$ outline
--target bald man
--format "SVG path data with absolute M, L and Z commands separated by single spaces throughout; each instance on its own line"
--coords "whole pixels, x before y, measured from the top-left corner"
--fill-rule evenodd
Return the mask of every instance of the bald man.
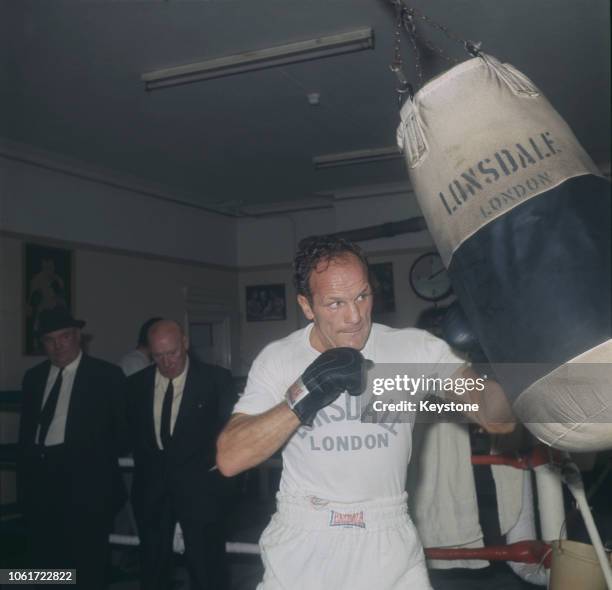
M 130 377 L 129 415 L 133 440 L 135 468 L 132 492 L 132 501 L 141 543 L 141 585 L 144 590 L 166 590 L 172 587 L 173 565 L 173 534 L 177 521 L 182 528 L 185 545 L 185 556 L 193 590 L 222 590 L 228 587 L 222 520 L 225 512 L 224 500 L 225 490 L 223 479 L 215 468 L 215 440 L 231 411 L 233 400 L 233 387 L 230 373 L 222 368 L 203 364 L 188 356 L 188 341 L 180 325 L 173 321 L 163 320 L 152 325 L 148 334 L 148 343 L 154 364 Z

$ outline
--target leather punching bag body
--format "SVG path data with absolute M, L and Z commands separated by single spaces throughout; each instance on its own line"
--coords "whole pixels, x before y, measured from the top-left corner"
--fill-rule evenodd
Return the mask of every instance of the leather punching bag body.
M 397 139 L 404 152 L 412 184 L 431 233 L 451 277 L 456 295 L 487 357 L 512 402 L 515 413 L 540 441 L 571 452 L 612 448 L 611 245 L 610 186 L 578 142 L 569 127 L 530 80 L 512 67 L 484 54 L 458 65 L 430 82 L 403 105 Z

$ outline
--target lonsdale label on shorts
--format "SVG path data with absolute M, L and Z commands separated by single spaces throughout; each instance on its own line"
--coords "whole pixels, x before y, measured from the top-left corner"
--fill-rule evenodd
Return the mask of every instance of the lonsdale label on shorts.
M 515 176 L 517 181 L 509 188 L 494 195 L 479 207 L 482 217 L 486 219 L 492 216 L 492 211 L 499 211 L 525 197 L 534 193 L 539 189 L 549 187 L 552 183 L 551 175 L 545 171 L 538 171 L 526 176 L 523 171 L 562 152 L 548 130 L 534 137 L 529 137 L 521 143 L 517 142 L 512 148 L 501 148 L 466 169 L 450 182 L 445 190 L 437 193 L 447 215 L 452 216 L 466 203 L 484 191 L 489 192 L 490 187 L 506 177 Z
M 343 527 L 351 527 L 366 528 L 363 511 L 348 513 L 343 513 L 332 510 L 330 516 L 329 526 L 334 527 L 338 526 Z

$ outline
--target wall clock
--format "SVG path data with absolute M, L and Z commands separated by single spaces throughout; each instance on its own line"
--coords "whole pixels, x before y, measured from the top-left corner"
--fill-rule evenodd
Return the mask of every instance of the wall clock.
M 445 298 L 451 293 L 452 289 L 450 278 L 437 252 L 429 252 L 418 257 L 412 265 L 409 276 L 410 284 L 417 296 L 425 300 L 433 302 L 441 300 Z

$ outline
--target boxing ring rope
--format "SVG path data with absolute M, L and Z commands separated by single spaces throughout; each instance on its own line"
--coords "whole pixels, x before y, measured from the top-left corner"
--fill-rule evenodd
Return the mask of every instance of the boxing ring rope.
M 550 479 L 557 470 L 575 498 L 598 558 L 608 588 L 612 590 L 612 571 L 588 505 L 580 473 L 568 454 L 543 446 L 536 446 L 529 454 L 521 455 L 502 454 L 496 455 L 473 455 L 471 461 L 473 465 L 502 465 L 524 470 L 533 470 L 543 483 L 538 482 L 538 490 L 550 485 Z M 550 544 L 537 540 L 525 540 L 501 546 L 493 546 L 478 548 L 458 548 L 436 547 L 423 549 L 428 559 L 458 560 L 469 559 L 479 559 L 491 561 L 509 561 L 528 564 L 539 564 L 550 570 L 552 558 L 552 549 Z M 234 554 L 260 555 L 260 549 L 257 543 L 226 542 L 226 552 Z M 136 535 L 110 534 L 109 541 L 112 545 L 138 546 L 140 542 Z M 542 534 L 556 540 L 560 535 L 560 528 L 553 536 L 545 535 L 545 529 L 551 530 L 557 523 L 547 523 L 543 516 Z M 132 468 L 134 464 L 132 457 L 119 458 L 119 465 L 123 468 Z M 272 459 L 273 465 L 266 467 L 281 467 L 280 461 Z M 553 488 L 548 487 L 545 491 L 550 492 Z M 548 472 L 541 472 L 544 467 Z
M 531 541 L 522 541 L 506 545 L 492 546 L 477 548 L 424 548 L 427 559 L 452 560 L 475 559 L 493 561 L 510 561 L 529 564 L 541 564 L 548 569 L 551 565 L 552 554 L 550 545 L 541 541 L 535 540 Z
M 562 458 L 562 452 L 542 446 L 536 446 L 529 453 L 522 455 L 501 454 L 495 455 L 473 455 L 470 462 L 474 465 L 499 465 L 510 466 L 518 469 L 529 470 L 550 463 L 552 458 L 555 462 L 560 462 Z

